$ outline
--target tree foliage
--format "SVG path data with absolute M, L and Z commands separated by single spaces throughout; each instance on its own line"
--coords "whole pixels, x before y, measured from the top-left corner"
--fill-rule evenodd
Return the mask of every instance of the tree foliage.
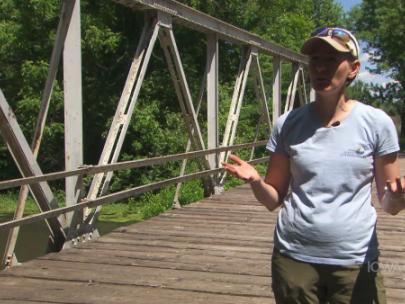
M 375 84 L 371 83 L 366 83 L 357 79 L 348 89 L 348 95 L 352 98 L 358 100 L 362 102 L 382 109 L 388 114 L 392 116 L 396 116 L 401 110 L 401 104 L 397 101 L 398 91 L 398 85 L 395 83 L 390 83 L 386 85 Z
M 360 37 L 367 43 L 367 52 L 371 55 L 371 59 L 376 65 L 377 72 L 388 72 L 392 77 L 400 82 L 403 88 L 405 83 L 405 40 L 402 38 L 405 31 L 405 24 L 402 19 L 405 13 L 405 5 L 403 1 L 399 0 L 363 0 L 362 4 L 352 10 L 351 17 Z
M 403 1 L 399 0 L 363 0 L 362 4 L 354 8 L 350 14 L 354 26 L 359 33 L 359 37 L 365 40 L 367 47 L 367 51 L 371 56 L 370 60 L 376 64 L 375 72 L 387 72 L 397 82 L 389 84 L 386 88 L 383 88 L 384 94 L 380 94 L 383 99 L 392 98 L 396 100 L 398 111 L 401 115 L 402 126 L 405 126 L 405 105 L 404 101 L 405 75 L 405 41 L 402 36 L 405 31 L 405 24 L 402 19 L 405 13 L 405 5 Z M 401 136 L 405 136 L 405 127 L 401 131 Z

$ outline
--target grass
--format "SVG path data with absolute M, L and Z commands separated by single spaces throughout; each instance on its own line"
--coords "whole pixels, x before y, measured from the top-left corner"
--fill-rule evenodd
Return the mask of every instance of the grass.
M 124 202 L 105 204 L 101 210 L 99 220 L 105 222 L 110 222 L 123 223 L 141 221 L 157 215 L 171 208 L 175 192 L 175 186 L 164 188 L 159 191 L 148 193 L 136 198 L 131 198 Z M 202 183 L 198 180 L 183 183 L 179 200 L 180 204 L 184 205 L 194 201 L 197 201 L 203 198 L 203 194 Z M 18 193 L 10 192 L 5 193 L 0 193 L 0 219 L 9 219 L 13 217 L 18 199 Z M 29 196 L 27 200 L 24 212 L 24 216 L 40 213 L 39 210 L 33 198 Z M 59 192 L 56 196 L 61 203 L 60 206 L 64 206 L 63 193 Z
M 122 223 L 129 222 L 134 222 L 144 220 L 159 214 L 171 208 L 175 190 L 172 187 L 162 189 L 160 192 L 154 193 L 148 193 L 138 198 L 132 198 L 124 203 L 107 204 L 103 206 L 99 219 L 105 222 L 118 222 Z
M 103 205 L 99 218 L 101 222 L 127 223 L 141 221 L 157 215 L 167 210 L 171 209 L 175 193 L 175 186 L 164 188 L 159 191 L 148 193 L 136 198 L 130 198 L 127 201 Z M 179 199 L 181 205 L 185 205 L 189 203 L 203 199 L 203 189 L 201 180 L 188 181 L 182 185 L 181 191 Z M 18 193 L 12 192 L 0 193 L 0 218 L 5 219 L 9 219 L 13 217 L 18 199 Z M 27 200 L 24 212 L 24 216 L 35 214 L 39 213 L 39 209 L 33 199 L 30 195 Z M 228 175 L 224 189 L 226 190 L 245 183 L 229 175 Z M 56 196 L 59 202 L 61 202 L 60 206 L 64 206 L 64 196 L 63 192 L 57 192 Z M 256 167 L 263 176 L 267 166 L 262 164 Z
M 5 218 L 11 218 L 15 212 L 16 206 L 18 199 L 18 195 L 17 193 L 9 192 L 5 192 L 7 193 L 0 194 L 0 217 Z M 39 212 L 39 209 L 36 204 L 33 198 L 29 197 L 28 198 L 25 207 L 24 211 L 24 215 L 31 215 Z

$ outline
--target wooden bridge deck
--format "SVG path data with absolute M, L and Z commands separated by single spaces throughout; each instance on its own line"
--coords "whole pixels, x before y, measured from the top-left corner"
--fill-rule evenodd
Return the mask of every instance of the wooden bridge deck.
M 7 303 L 156 303 L 202 303 L 206 304 L 275 303 L 271 290 L 270 262 L 273 243 L 273 231 L 277 213 L 271 213 L 255 201 L 249 187 L 245 185 L 190 205 L 179 210 L 173 210 L 149 220 L 119 229 L 92 242 L 58 253 L 52 253 L 7 271 L 0 272 L 0 303 Z M 382 252 L 381 265 L 385 278 L 388 299 L 388 303 L 405 303 L 405 212 L 395 217 L 383 214 L 379 209 L 378 231 Z

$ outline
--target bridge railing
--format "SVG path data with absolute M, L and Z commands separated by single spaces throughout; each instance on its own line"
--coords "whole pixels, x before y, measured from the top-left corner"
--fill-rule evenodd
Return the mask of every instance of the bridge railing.
M 227 152 L 242 149 L 263 146 L 268 142 L 264 140 L 252 143 L 240 144 L 234 146 L 203 150 L 151 158 L 122 162 L 106 165 L 87 165 L 75 170 L 55 172 L 38 176 L 35 176 L 4 181 L 0 181 L 0 190 L 8 189 L 25 185 L 31 185 L 46 181 L 51 181 L 61 179 L 72 176 L 80 176 L 111 172 L 119 170 L 123 170 L 146 167 L 154 165 L 163 165 L 169 162 L 190 159 L 194 159 L 220 152 Z M 210 176 L 223 172 L 222 168 L 205 170 L 177 177 L 171 178 L 148 184 L 127 189 L 97 197 L 96 199 L 83 199 L 78 203 L 72 206 L 61 207 L 22 218 L 0 223 L 0 230 L 5 230 L 22 225 L 56 217 L 65 214 L 69 212 L 81 210 L 85 208 L 93 208 L 107 203 L 111 203 L 124 200 L 128 198 L 138 196 L 147 192 L 183 182 Z M 268 162 L 268 156 L 247 161 L 253 165 Z
M 81 61 L 80 4 L 80 0 L 63 0 L 61 8 L 60 19 L 41 102 L 40 110 L 31 146 L 29 145 L 5 96 L 0 90 L 0 133 L 7 144 L 23 178 L 0 182 L 0 189 L 22 186 L 14 219 L 0 224 L 0 230 L 10 230 L 2 265 L 11 265 L 14 257 L 14 250 L 20 225 L 46 219 L 54 249 L 58 250 L 83 236 L 90 238 L 98 233 L 95 227 L 102 204 L 114 202 L 177 183 L 174 203 L 178 206 L 178 194 L 182 182 L 199 178 L 205 178 L 206 194 L 219 192 L 224 183 L 225 174 L 220 164 L 227 159 L 230 151 L 245 148 L 252 148 L 251 163 L 266 162 L 268 157 L 253 159 L 254 147 L 263 146 L 268 139 L 258 140 L 260 125 L 267 125 L 267 138 L 274 122 L 280 114 L 293 108 L 297 93 L 301 104 L 309 101 L 305 85 L 304 74 L 307 58 L 286 48 L 265 40 L 253 34 L 174 1 L 168 0 L 113 0 L 131 9 L 144 11 L 144 26 L 98 163 L 95 167 L 83 165 L 82 94 Z M 125 162 L 118 162 L 121 151 L 156 41 L 160 42 L 187 130 L 189 139 L 185 153 Z M 36 161 L 48 112 L 54 82 L 62 54 L 63 58 L 65 129 L 65 171 L 44 174 Z M 192 29 L 206 35 L 206 67 L 195 107 L 173 30 L 174 24 Z M 221 143 L 218 124 L 219 112 L 219 40 L 239 46 L 244 50 L 236 79 L 227 121 Z M 181 176 L 108 194 L 114 170 L 144 167 L 182 159 Z M 234 144 L 249 75 L 254 78 L 253 84 L 261 115 L 253 142 L 239 145 Z M 259 58 L 260 54 L 272 57 L 272 98 L 267 97 Z M 65 179 L 66 189 L 66 206 L 61 208 L 47 182 L 56 179 Z M 282 101 L 282 92 L 281 70 L 283 62 L 291 63 L 293 76 L 288 88 L 286 100 Z M 22 218 L 23 212 L 29 189 L 42 213 Z M 207 137 L 205 140 L 197 118 L 202 102 L 206 102 L 207 114 Z M 187 159 L 200 159 L 201 171 L 185 175 Z M 93 175 L 88 192 L 83 196 L 82 175 Z

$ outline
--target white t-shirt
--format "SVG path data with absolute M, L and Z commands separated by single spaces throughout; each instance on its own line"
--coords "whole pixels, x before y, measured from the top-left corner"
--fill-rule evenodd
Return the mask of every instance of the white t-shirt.
M 322 126 L 311 104 L 305 105 L 281 116 L 277 121 L 266 148 L 275 153 L 283 153 L 289 157 L 291 174 L 291 192 L 285 199 L 284 204 L 279 213 L 275 233 L 275 247 L 282 253 L 299 260 L 312 263 L 338 265 L 355 265 L 376 259 L 378 255 L 378 244 L 376 234 L 376 212 L 371 201 L 371 187 L 374 176 L 374 158 L 380 156 L 399 151 L 397 132 L 392 120 L 382 110 L 357 102 L 349 114 L 338 126 L 326 128 Z

